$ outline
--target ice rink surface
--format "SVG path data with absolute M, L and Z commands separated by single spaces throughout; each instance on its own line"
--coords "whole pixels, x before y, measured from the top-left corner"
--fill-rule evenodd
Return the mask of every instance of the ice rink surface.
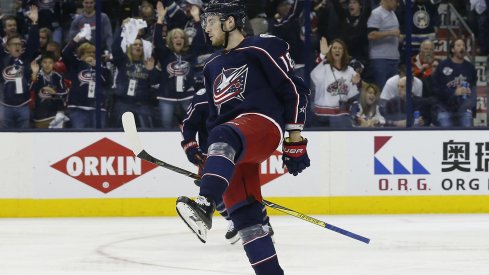
M 127 218 L 72 218 L 0 219 L 0 275 L 17 275 L 46 274 L 53 275 L 90 274 L 121 274 L 142 275 L 146 274 L 191 275 L 254 274 L 248 263 L 240 242 L 232 246 L 224 239 L 227 223 L 220 217 L 216 216 L 206 244 L 202 244 L 177 217 Z M 288 275 L 342 274 L 349 275 L 423 275 L 466 275 L 489 274 L 489 215 L 367 215 L 363 216 L 313 216 L 326 222 L 370 238 L 372 243 L 366 244 L 298 219 L 286 216 L 271 216 L 271 222 L 275 232 L 274 238 L 280 263 Z

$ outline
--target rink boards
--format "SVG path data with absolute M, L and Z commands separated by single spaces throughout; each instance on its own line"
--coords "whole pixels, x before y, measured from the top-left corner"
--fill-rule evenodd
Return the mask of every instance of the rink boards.
M 311 160 L 311 167 L 295 178 L 282 167 L 280 150 L 276 151 L 261 167 L 262 191 L 266 199 L 304 213 L 313 214 L 389 214 L 412 213 L 489 213 L 489 132 L 481 130 L 449 131 L 432 130 L 428 131 L 371 131 L 305 132 L 304 136 L 309 139 L 308 149 Z M 175 216 L 175 198 L 181 195 L 196 196 L 198 189 L 190 178 L 146 162 L 134 157 L 122 132 L 109 132 L 47 133 L 1 133 L 0 138 L 1 153 L 0 217 L 59 217 L 82 216 Z M 154 156 L 173 165 L 195 172 L 196 168 L 189 164 L 180 146 L 181 134 L 177 132 L 142 132 L 141 137 L 145 149 Z

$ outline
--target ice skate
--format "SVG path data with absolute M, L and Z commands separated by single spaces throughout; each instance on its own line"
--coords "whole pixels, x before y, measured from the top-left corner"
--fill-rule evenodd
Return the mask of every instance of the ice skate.
M 199 196 L 194 200 L 184 196 L 182 196 L 177 199 L 176 208 L 177 212 L 182 219 L 187 225 L 196 235 L 204 244 L 206 241 L 207 235 L 207 231 L 212 228 L 212 216 L 215 210 L 215 203 L 207 197 L 203 196 Z
M 229 222 L 228 229 L 225 235 L 225 237 L 231 244 L 235 244 L 236 242 L 240 240 L 240 237 L 237 230 L 235 229 L 234 224 L 230 219 Z

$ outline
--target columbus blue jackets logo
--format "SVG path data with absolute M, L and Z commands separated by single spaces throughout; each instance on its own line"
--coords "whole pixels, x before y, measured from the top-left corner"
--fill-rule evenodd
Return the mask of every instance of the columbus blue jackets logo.
M 83 71 L 79 72 L 78 77 L 80 83 L 79 86 L 81 86 L 85 84 L 87 84 L 91 81 L 94 81 L 93 75 L 91 70 L 87 69 L 85 70 L 81 70 Z
M 186 76 L 190 70 L 190 68 L 191 66 L 189 62 L 182 60 L 179 63 L 178 61 L 170 62 L 167 66 L 167 71 L 170 76 Z
M 446 85 L 449 88 L 455 88 L 468 80 L 467 77 L 466 77 L 461 74 L 458 76 L 454 77 L 454 79 L 448 82 Z
M 248 68 L 246 64 L 241 67 L 228 69 L 223 69 L 221 74 L 218 75 L 214 82 L 213 97 L 216 105 L 220 105 L 234 98 L 241 100 L 245 99 L 244 98 L 243 93 L 245 89 L 247 78 Z
M 413 22 L 416 27 L 420 29 L 426 29 L 429 25 L 430 21 L 430 17 L 426 10 L 419 10 L 415 12 L 413 16 Z
M 347 95 L 349 90 L 349 88 L 347 84 L 346 85 L 346 81 L 344 78 L 340 78 L 331 84 L 327 87 L 327 92 L 331 94 L 332 96 L 341 95 Z
M 13 81 L 18 77 L 22 77 L 23 75 L 23 69 L 22 67 L 18 68 L 12 65 L 13 66 L 7 66 L 2 72 L 2 77 L 4 78 L 5 82 L 12 81 Z
M 43 102 L 46 99 L 53 98 L 55 92 L 56 92 L 55 90 L 53 94 L 52 92 L 54 91 L 51 89 L 49 89 L 45 87 L 44 87 L 42 88 L 41 88 L 38 94 L 38 95 L 41 99 Z

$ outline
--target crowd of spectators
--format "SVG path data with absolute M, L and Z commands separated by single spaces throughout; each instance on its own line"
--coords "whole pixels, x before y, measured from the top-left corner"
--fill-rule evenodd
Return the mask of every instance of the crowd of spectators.
M 133 111 L 139 127 L 176 129 L 182 120 L 195 92 L 203 87 L 201 69 L 207 57 L 215 50 L 210 45 L 200 23 L 200 15 L 207 0 L 124 0 L 102 1 L 100 26 L 96 26 L 96 0 L 0 0 L 3 48 L 0 52 L 0 127 L 12 129 L 27 128 L 92 128 L 97 127 L 120 128 L 122 112 Z M 477 77 L 474 65 L 465 59 L 467 48 L 464 39 L 453 39 L 447 50 L 450 56 L 446 58 L 434 56 L 437 29 L 441 26 L 438 11 L 439 0 L 314 0 L 306 22 L 303 11 L 304 0 L 246 0 L 248 20 L 245 30 L 248 35 L 272 34 L 289 42 L 291 56 L 301 73 L 310 73 L 312 91 L 309 127 L 406 127 L 407 110 L 416 111 L 416 126 L 472 126 L 475 110 Z M 477 36 L 477 52 L 482 55 L 489 55 L 488 42 L 489 32 L 488 0 L 452 1 L 460 10 Z M 403 60 L 406 56 L 405 34 L 409 29 L 412 33 L 411 52 L 413 83 L 407 83 L 406 70 Z M 305 22 L 311 23 L 311 45 L 305 45 Z M 412 22 L 404 20 L 407 3 L 412 5 Z M 302 64 L 315 63 L 312 72 L 304 72 Z M 95 45 L 95 28 L 100 28 L 101 40 Z M 100 60 L 96 60 L 96 46 L 103 52 Z M 406 98 L 406 85 L 412 88 L 411 98 Z M 96 63 L 101 64 L 100 70 L 96 70 Z M 407 108 L 407 101 L 411 101 L 411 108 Z

